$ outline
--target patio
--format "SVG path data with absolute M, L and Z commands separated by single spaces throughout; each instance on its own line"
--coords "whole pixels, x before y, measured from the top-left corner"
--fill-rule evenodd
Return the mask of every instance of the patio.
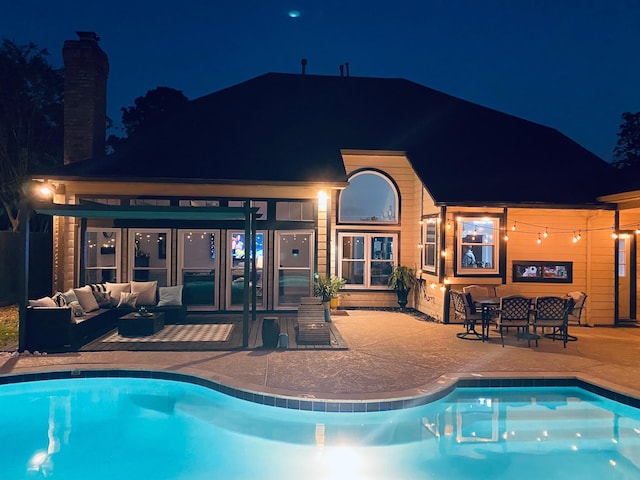
M 168 325 L 158 333 L 147 337 L 137 337 L 127 338 L 119 337 L 117 332 L 111 332 L 83 346 L 80 351 L 103 351 L 118 350 L 141 351 L 198 351 L 235 350 L 242 349 L 243 320 L 241 314 L 196 314 L 188 315 L 187 320 L 192 323 L 185 325 Z M 260 314 L 255 321 L 250 321 L 248 349 L 253 350 L 263 348 L 262 334 L 263 318 L 267 317 L 276 318 L 281 334 L 287 334 L 288 350 L 340 350 L 349 348 L 335 324 L 330 322 L 330 344 L 297 343 L 295 329 L 296 315 L 290 313 L 286 315 L 268 315 Z M 228 337 L 224 339 L 216 339 L 214 334 L 210 333 L 213 328 L 231 326 Z M 184 332 L 190 329 L 200 330 L 193 334 Z
M 460 377 L 541 378 L 574 376 L 640 399 L 640 386 L 637 373 L 640 356 L 640 328 L 571 327 L 570 332 L 578 337 L 578 341 L 569 343 L 564 349 L 561 342 L 543 338 L 538 347 L 528 348 L 526 341 L 517 341 L 511 333 L 505 340 L 505 348 L 501 346 L 499 336 L 492 329 L 490 341 L 485 343 L 460 340 L 455 335 L 463 329 L 462 325 L 446 325 L 424 321 L 415 316 L 395 311 L 350 310 L 348 316 L 334 316 L 333 320 L 349 349 L 336 350 L 250 349 L 211 351 L 86 351 L 42 356 L 12 356 L 0 353 L 0 374 L 20 374 L 30 372 L 60 370 L 121 369 L 174 371 L 206 378 L 241 389 L 296 397 L 334 399 L 388 399 L 429 393 L 442 388 Z

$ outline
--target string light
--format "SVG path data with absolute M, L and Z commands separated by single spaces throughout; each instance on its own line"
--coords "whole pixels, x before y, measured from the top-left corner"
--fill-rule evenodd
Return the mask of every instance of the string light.
M 517 225 L 519 234 L 527 234 L 536 235 L 536 243 L 541 244 L 543 239 L 545 239 L 553 234 L 568 234 L 574 244 L 582 240 L 582 229 L 576 229 L 557 227 L 551 227 L 543 225 L 539 225 L 518 221 L 514 221 L 513 226 L 510 230 L 515 231 Z M 609 227 L 600 227 L 585 229 L 586 232 L 611 231 L 611 238 L 615 239 L 620 238 L 619 231 L 613 226 Z M 628 230 L 633 229 L 636 234 L 640 234 L 640 225 L 637 221 L 631 223 L 618 226 L 619 230 Z M 522 229 L 523 225 L 535 228 L 535 230 L 530 230 Z M 505 241 L 509 240 L 509 234 L 505 233 L 504 238 Z
M 513 232 L 536 235 L 536 243 L 541 244 L 543 239 L 545 239 L 552 235 L 563 234 L 567 234 L 574 244 L 582 240 L 582 229 L 555 227 L 550 227 L 547 225 L 538 225 L 520 221 L 514 220 L 510 230 Z M 607 230 L 611 230 L 611 238 L 616 239 L 620 237 L 614 225 L 611 227 L 600 227 L 585 229 L 586 232 L 594 232 Z M 633 229 L 636 235 L 640 235 L 640 223 L 636 222 L 617 226 L 621 230 L 628 230 Z M 479 232 L 475 227 L 474 230 L 466 233 L 474 241 Z M 510 240 L 510 234 L 505 231 L 502 239 L 506 242 Z M 447 218 L 446 223 L 447 228 L 451 228 L 451 219 Z M 522 229 L 522 226 L 535 228 L 535 230 Z M 453 220 L 460 221 L 460 217 L 457 217 Z

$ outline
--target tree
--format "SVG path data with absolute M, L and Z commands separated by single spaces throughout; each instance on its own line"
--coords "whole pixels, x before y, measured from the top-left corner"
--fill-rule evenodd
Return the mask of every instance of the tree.
M 614 157 L 613 165 L 621 169 L 627 170 L 631 169 L 636 170 L 640 169 L 640 112 L 636 113 L 625 112 L 621 115 L 624 121 L 620 126 L 617 143 L 613 151 Z
M 114 135 L 110 135 L 107 141 L 108 148 L 112 151 L 117 150 L 128 139 L 164 118 L 168 114 L 175 111 L 188 102 L 188 98 L 184 95 L 182 91 L 167 87 L 158 87 L 149 91 L 143 96 L 136 98 L 133 106 L 121 108 L 122 114 L 122 123 L 126 137 L 124 138 Z
M 0 48 L 0 200 L 13 231 L 17 231 L 19 227 L 19 203 L 22 186 L 30 171 L 37 168 L 62 164 L 63 158 L 63 115 L 64 77 L 62 68 L 55 68 L 47 62 L 48 52 L 32 43 L 21 47 L 12 41 L 4 39 Z

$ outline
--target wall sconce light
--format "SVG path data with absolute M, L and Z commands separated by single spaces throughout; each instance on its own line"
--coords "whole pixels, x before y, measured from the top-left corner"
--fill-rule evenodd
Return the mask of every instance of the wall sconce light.
M 318 209 L 321 211 L 326 211 L 327 207 L 327 193 L 322 190 L 318 192 Z
M 48 182 L 43 182 L 38 188 L 38 193 L 41 197 L 46 198 L 50 198 L 52 197 L 54 193 L 54 189 L 52 187 Z

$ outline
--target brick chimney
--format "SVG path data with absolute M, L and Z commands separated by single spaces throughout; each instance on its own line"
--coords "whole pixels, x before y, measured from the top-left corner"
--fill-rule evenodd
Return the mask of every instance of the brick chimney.
M 64 42 L 63 57 L 65 73 L 64 120 L 64 163 L 68 164 L 92 158 L 104 153 L 105 147 L 106 125 L 106 88 L 109 65 L 107 56 L 98 44 L 99 38 L 95 32 L 76 32 L 80 40 L 69 40 Z

